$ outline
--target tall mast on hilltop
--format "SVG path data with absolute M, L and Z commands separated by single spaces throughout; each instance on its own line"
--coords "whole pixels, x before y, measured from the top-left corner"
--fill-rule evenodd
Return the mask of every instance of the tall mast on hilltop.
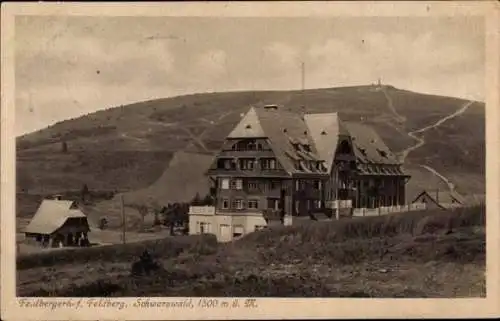
M 305 87 L 305 63 L 303 62 L 301 62 L 301 90 L 304 91 Z
M 301 99 L 300 97 L 301 103 L 301 107 L 300 105 L 301 110 L 300 112 L 303 116 L 305 113 L 305 101 L 304 97 L 305 83 L 305 64 L 302 60 L 301 65 Z

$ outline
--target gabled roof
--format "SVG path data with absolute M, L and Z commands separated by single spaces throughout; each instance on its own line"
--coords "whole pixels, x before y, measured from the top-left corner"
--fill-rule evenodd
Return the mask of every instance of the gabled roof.
M 319 113 L 317 114 L 307 114 L 304 116 L 304 120 L 308 128 L 315 145 L 318 154 L 321 159 L 325 161 L 325 166 L 330 173 L 333 165 L 337 144 L 338 146 L 339 135 L 348 135 L 347 131 L 343 125 L 339 118 L 338 113 Z
M 366 163 L 371 163 L 393 165 L 401 164 L 397 157 L 391 151 L 381 138 L 372 127 L 360 123 L 350 122 L 344 122 L 345 125 L 350 135 L 355 155 L 359 162 Z
M 464 205 L 465 201 L 461 195 L 455 191 L 451 191 L 441 190 L 434 191 L 430 190 L 431 191 L 424 190 L 415 198 L 413 202 L 415 202 L 424 195 L 430 198 L 436 204 L 443 208 L 447 208 L 452 207 L 455 201 L 455 204 Z
M 29 224 L 25 229 L 25 233 L 48 234 L 52 234 L 64 224 L 69 218 L 86 218 L 86 215 L 78 209 L 73 201 L 59 200 L 43 200 L 40 206 Z
M 260 122 L 260 120 L 254 107 L 252 107 L 228 136 L 228 138 L 261 138 L 266 136 Z
M 227 138 L 251 138 L 264 137 L 268 139 L 271 147 L 280 163 L 288 174 L 309 172 L 313 173 L 314 171 L 306 171 L 295 168 L 296 162 L 307 160 L 315 160 L 320 161 L 321 159 L 317 152 L 314 142 L 309 131 L 308 127 L 300 115 L 296 113 L 283 110 L 276 108 L 256 108 L 252 107 Z M 309 150 L 305 150 L 304 145 L 308 146 Z
M 319 171 L 303 166 L 308 161 L 317 161 L 322 162 L 324 167 L 322 174 L 330 173 L 333 165 L 334 159 L 340 136 L 350 136 L 353 147 L 353 151 L 359 163 L 366 164 L 395 165 L 401 165 L 400 161 L 391 151 L 374 129 L 369 126 L 358 123 L 340 121 L 338 113 L 329 113 L 307 114 L 302 117 L 300 114 L 278 108 L 258 108 L 252 107 L 228 136 L 227 139 L 250 138 L 267 138 L 272 149 L 277 159 L 288 174 L 301 173 L 319 173 Z M 383 172 L 392 169 L 381 169 L 379 175 L 401 175 L 400 170 L 394 169 L 395 173 Z

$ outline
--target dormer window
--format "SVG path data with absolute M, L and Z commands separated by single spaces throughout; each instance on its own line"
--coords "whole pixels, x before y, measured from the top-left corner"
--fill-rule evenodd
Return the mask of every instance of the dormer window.
M 382 150 L 380 150 L 378 149 L 379 154 L 383 157 L 387 157 L 387 152 Z
M 247 124 L 245 128 L 247 129 L 251 129 L 252 128 L 250 124 L 248 124 L 248 126 Z
M 307 152 L 311 152 L 310 146 L 308 145 L 303 145 L 304 150 Z
M 327 133 L 324 129 L 321 133 L 321 135 L 327 135 Z

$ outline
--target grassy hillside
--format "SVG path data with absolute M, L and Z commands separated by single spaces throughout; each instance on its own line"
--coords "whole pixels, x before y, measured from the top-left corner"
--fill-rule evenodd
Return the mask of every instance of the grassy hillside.
M 17 188 L 19 193 L 42 194 L 54 193 L 66 190 L 78 190 L 86 183 L 90 189 L 130 192 L 127 196 L 133 199 L 141 198 L 146 193 L 170 200 L 174 198 L 187 199 L 200 187 L 202 167 L 209 163 L 209 159 L 219 148 L 224 138 L 250 106 L 271 103 L 283 104 L 288 109 L 300 111 L 304 105 L 307 112 L 339 112 L 342 119 L 366 122 L 374 127 L 392 149 L 400 151 L 416 143 L 406 133 L 433 123 L 460 108 L 466 101 L 460 99 L 421 94 L 385 86 L 385 90 L 372 86 L 361 86 L 307 90 L 303 93 L 296 91 L 235 92 L 198 94 L 148 101 L 105 110 L 56 124 L 45 129 L 17 138 Z M 414 176 L 411 181 L 414 191 L 427 186 L 434 189 L 438 183 L 428 171 L 418 166 L 424 164 L 435 166 L 446 176 L 456 180 L 459 191 L 467 193 L 484 193 L 484 103 L 476 103 L 464 114 L 425 134 L 426 144 L 408 155 L 407 166 Z M 168 170 L 170 160 L 176 166 L 174 170 Z M 67 152 L 63 152 L 62 141 L 67 143 Z M 394 109 L 403 117 L 405 121 L 395 116 Z M 191 154 L 175 154 L 187 151 Z M 176 159 L 182 159 L 181 165 Z M 185 185 L 178 184 L 185 180 Z
M 115 247 L 94 249 L 92 261 L 84 262 L 90 252 L 75 257 L 56 252 L 40 256 L 38 260 L 46 265 L 40 268 L 31 258 L 18 259 L 24 269 L 18 271 L 18 295 L 25 296 L 43 295 L 49 296 L 216 296 L 349 297 L 449 297 L 485 297 L 485 207 L 475 207 L 447 211 L 437 210 L 327 222 L 311 222 L 297 226 L 275 228 L 252 233 L 233 243 L 220 244 L 192 239 L 195 244 L 183 242 L 184 250 L 180 250 L 176 240 L 161 242 L 149 248 L 164 268 L 152 276 L 134 277 L 130 275 L 131 265 L 143 246 L 116 246 L 117 252 L 112 264 L 104 257 Z

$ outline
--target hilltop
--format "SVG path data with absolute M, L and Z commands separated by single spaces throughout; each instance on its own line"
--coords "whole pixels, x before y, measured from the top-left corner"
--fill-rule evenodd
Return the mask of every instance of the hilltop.
M 70 190 L 78 190 L 86 183 L 91 190 L 122 192 L 134 200 L 146 194 L 167 197 L 166 201 L 191 198 L 193 192 L 207 190 L 201 185 L 203 168 L 208 165 L 225 137 L 251 105 L 278 104 L 296 112 L 339 112 L 342 120 L 363 122 L 373 126 L 394 152 L 401 152 L 417 143 L 408 133 L 433 124 L 463 107 L 468 101 L 456 98 L 423 94 L 386 86 L 368 86 L 315 89 L 300 91 L 270 91 L 203 93 L 141 102 L 100 111 L 73 119 L 60 122 L 42 130 L 17 138 L 17 193 L 47 194 Z M 406 159 L 406 167 L 412 176 L 408 194 L 413 195 L 423 188 L 447 188 L 442 180 L 420 165 L 428 165 L 453 182 L 459 191 L 466 195 L 484 194 L 485 132 L 485 111 L 483 102 L 472 102 L 465 112 L 421 134 L 426 143 L 409 153 Z M 187 182 L 178 190 L 180 181 Z M 68 151 L 63 151 L 63 141 Z

